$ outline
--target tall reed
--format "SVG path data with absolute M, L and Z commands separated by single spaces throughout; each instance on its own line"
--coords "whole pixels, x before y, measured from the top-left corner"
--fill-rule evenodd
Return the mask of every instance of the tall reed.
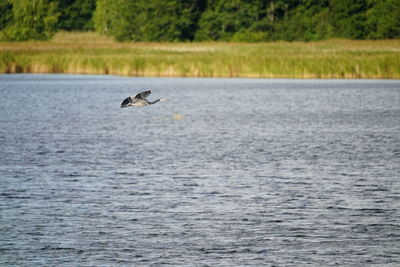
M 119 43 L 93 33 L 59 33 L 52 41 L 42 42 L 0 43 L 0 73 L 64 73 L 87 74 L 108 74 L 132 76 L 196 77 L 248 77 L 289 78 L 381 78 L 400 79 L 400 40 L 364 41 L 356 41 L 336 39 L 317 42 L 278 42 L 249 44 L 243 43 Z

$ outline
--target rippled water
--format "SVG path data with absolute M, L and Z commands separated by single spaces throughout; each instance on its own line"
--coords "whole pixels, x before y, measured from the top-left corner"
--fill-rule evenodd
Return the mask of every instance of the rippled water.
M 24 266 L 161 266 L 297 266 L 301 265 L 324 266 L 394 266 L 400 263 L 400 81 L 338 80 L 196 79 L 130 78 L 105 76 L 49 75 L 0 75 L 0 264 Z M 167 98 L 171 100 L 148 107 L 120 109 L 119 105 L 124 98 L 145 89 L 154 89 L 150 99 Z

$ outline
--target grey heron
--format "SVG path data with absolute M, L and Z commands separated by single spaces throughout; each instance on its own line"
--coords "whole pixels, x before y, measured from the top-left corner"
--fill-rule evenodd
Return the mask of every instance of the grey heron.
M 138 93 L 136 96 L 130 96 L 128 97 L 122 102 L 120 107 L 123 108 L 131 106 L 134 106 L 141 107 L 149 105 L 154 104 L 160 101 L 168 101 L 168 99 L 162 98 L 158 99 L 154 101 L 148 101 L 146 98 L 151 94 L 152 90 L 149 90 Z

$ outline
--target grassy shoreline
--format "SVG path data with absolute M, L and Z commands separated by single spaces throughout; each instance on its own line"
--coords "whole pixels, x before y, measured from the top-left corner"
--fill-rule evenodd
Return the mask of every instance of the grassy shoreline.
M 118 43 L 94 33 L 62 33 L 57 34 L 53 40 L 45 42 L 0 43 L 0 73 L 57 73 L 80 74 L 108 74 L 129 76 L 190 77 L 239 77 L 262 78 L 360 78 L 383 79 L 400 79 L 400 40 L 358 41 L 337 39 L 315 42 L 225 43 Z

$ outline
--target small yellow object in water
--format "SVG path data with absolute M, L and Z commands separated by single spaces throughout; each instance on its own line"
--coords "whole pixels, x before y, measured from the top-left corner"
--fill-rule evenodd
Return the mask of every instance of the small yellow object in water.
M 181 120 L 185 117 L 183 115 L 179 114 L 173 114 L 172 117 L 174 120 Z

